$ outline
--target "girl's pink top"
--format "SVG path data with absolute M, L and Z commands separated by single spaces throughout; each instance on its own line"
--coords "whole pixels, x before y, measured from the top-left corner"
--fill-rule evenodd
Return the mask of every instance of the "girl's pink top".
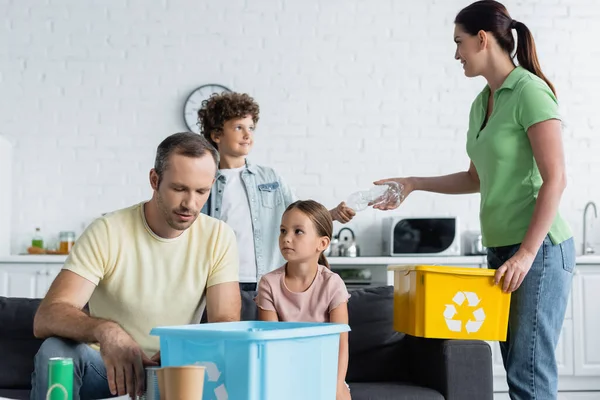
M 276 312 L 280 321 L 297 322 L 330 322 L 330 312 L 342 303 L 347 302 L 350 296 L 343 281 L 340 276 L 324 266 L 319 265 L 315 279 L 307 290 L 299 293 L 290 291 L 285 284 L 285 265 L 261 277 L 258 287 L 258 293 L 255 301 L 261 309 Z

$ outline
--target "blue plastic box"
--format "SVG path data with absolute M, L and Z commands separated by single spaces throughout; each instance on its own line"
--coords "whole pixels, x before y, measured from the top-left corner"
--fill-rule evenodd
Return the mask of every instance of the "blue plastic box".
M 161 361 L 163 366 L 176 366 L 194 364 L 205 365 L 206 371 L 203 400 L 335 400 L 336 390 L 340 333 L 350 331 L 349 326 L 344 324 L 319 323 L 263 322 L 244 322 L 218 323 L 154 328 L 150 333 L 160 337 Z

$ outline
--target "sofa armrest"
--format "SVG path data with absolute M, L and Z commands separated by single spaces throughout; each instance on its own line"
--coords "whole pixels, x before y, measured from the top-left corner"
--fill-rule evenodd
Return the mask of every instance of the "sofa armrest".
M 409 354 L 409 374 L 411 382 L 437 390 L 448 400 L 459 400 L 468 399 L 493 400 L 493 387 L 492 358 L 490 346 L 484 341 L 427 339 L 408 336 L 404 339 L 410 342 L 406 343 Z

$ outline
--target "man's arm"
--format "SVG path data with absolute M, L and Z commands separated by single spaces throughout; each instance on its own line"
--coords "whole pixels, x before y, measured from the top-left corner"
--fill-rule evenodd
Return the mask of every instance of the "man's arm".
M 239 285 L 239 258 L 237 244 L 235 234 L 232 228 L 220 220 L 216 234 L 218 238 L 214 247 L 213 264 L 207 280 L 206 298 L 207 308 L 207 316 L 209 322 L 218 322 L 239 321 L 241 312 L 241 295 Z
M 96 287 L 93 283 L 73 272 L 68 270 L 62 270 L 52 284 L 47 294 L 41 303 L 35 315 L 34 322 L 34 336 L 42 339 L 52 336 L 58 336 L 81 342 L 91 343 L 100 341 L 97 336 L 99 326 L 115 323 L 110 321 L 91 317 L 82 310 L 89 300 Z
M 241 295 L 238 281 L 217 284 L 207 288 L 207 312 L 208 322 L 223 322 L 240 321 L 241 309 Z
M 153 365 L 158 365 L 147 358 L 139 347 L 127 333 L 116 323 L 112 321 L 91 317 L 82 310 L 96 288 L 95 284 L 69 270 L 62 270 L 52 284 L 36 313 L 34 320 L 34 335 L 39 338 L 46 338 L 52 336 L 64 337 L 79 342 L 92 343 L 96 342 L 101 344 L 102 357 L 107 369 L 107 379 L 111 393 L 122 395 L 127 393 L 131 396 L 143 393 L 144 364 Z
M 46 338 L 52 336 L 58 336 L 81 342 L 99 342 L 96 331 L 99 326 L 117 325 L 109 321 L 93 318 L 86 314 L 82 309 L 88 302 L 98 283 L 103 279 L 109 251 L 108 226 L 105 219 L 99 218 L 92 223 L 78 239 L 65 263 L 63 269 L 54 281 L 39 308 L 34 319 L 34 335 L 39 338 Z
M 143 394 L 144 380 L 144 365 L 158 365 L 146 356 L 140 347 L 124 329 L 116 322 L 91 317 L 82 310 L 89 300 L 97 285 L 104 277 L 108 266 L 112 265 L 110 258 L 111 251 L 107 221 L 101 218 L 93 222 L 80 237 L 73 248 L 62 270 L 56 278 L 37 311 L 34 320 L 34 336 L 41 338 L 57 336 L 88 343 L 99 342 L 101 355 L 106 367 L 109 389 L 114 396 L 128 394 L 132 397 Z

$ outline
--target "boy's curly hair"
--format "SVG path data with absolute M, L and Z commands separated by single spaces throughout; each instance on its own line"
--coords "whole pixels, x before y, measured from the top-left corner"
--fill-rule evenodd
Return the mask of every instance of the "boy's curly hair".
M 203 101 L 201 107 L 198 111 L 198 118 L 200 125 L 200 133 L 216 148 L 218 148 L 217 144 L 212 140 L 211 133 L 215 132 L 222 133 L 224 123 L 232 119 L 243 118 L 250 115 L 255 125 L 259 119 L 259 106 L 252 97 L 244 93 L 224 92 L 219 94 L 217 93 L 211 95 L 208 99 Z

